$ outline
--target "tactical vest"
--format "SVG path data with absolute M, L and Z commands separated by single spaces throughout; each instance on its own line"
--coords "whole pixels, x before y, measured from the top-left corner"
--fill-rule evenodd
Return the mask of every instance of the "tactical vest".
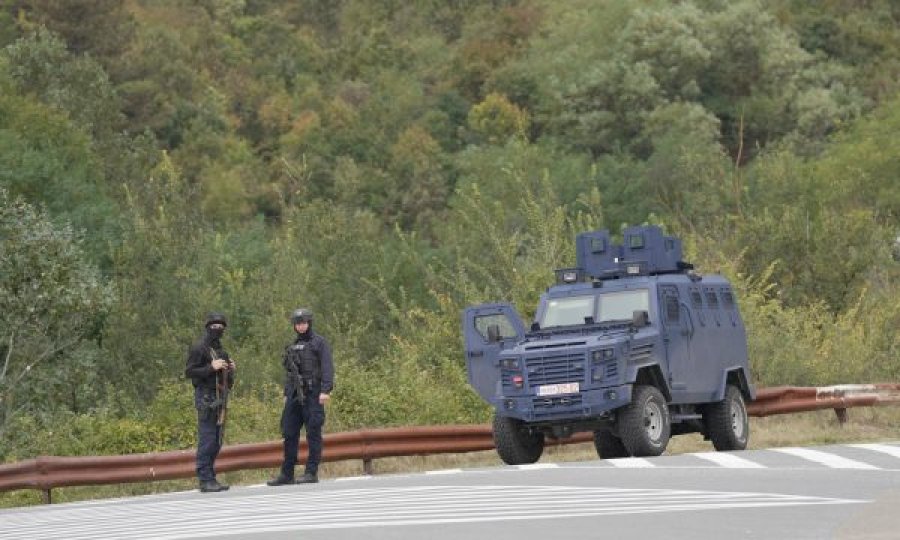
M 318 355 L 312 347 L 312 341 L 296 343 L 289 347 L 289 360 L 294 362 L 297 366 L 301 376 L 309 387 L 319 386 L 321 383 L 321 363 Z

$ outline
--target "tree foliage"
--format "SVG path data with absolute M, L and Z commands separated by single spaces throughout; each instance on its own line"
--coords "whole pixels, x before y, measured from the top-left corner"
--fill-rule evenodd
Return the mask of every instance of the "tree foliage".
M 86 258 L 79 237 L 68 227 L 56 227 L 44 212 L 19 199 L 12 199 L 6 190 L 0 189 L 0 327 L 2 331 L 0 338 L 0 434 L 3 434 L 10 419 L 25 411 L 43 410 L 47 405 L 58 405 L 58 398 L 44 404 L 37 398 L 44 394 L 40 387 L 49 384 L 61 389 L 52 383 L 60 378 L 59 372 L 68 371 L 80 343 L 88 337 L 97 337 L 104 317 L 114 300 L 113 291 Z

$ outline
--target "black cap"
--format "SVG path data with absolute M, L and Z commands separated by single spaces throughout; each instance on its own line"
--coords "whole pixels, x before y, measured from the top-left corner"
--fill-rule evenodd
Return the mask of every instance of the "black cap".
M 292 324 L 295 325 L 300 322 L 312 322 L 313 318 L 313 314 L 311 310 L 306 308 L 298 308 L 292 312 L 290 319 Z
M 227 327 L 227 321 L 224 314 L 220 312 L 211 312 L 207 315 L 204 326 L 207 327 L 214 323 L 219 323 Z

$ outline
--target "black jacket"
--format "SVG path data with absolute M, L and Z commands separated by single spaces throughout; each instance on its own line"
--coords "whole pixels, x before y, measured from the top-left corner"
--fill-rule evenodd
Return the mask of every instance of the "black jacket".
M 203 338 L 193 345 L 189 350 L 186 365 L 185 376 L 191 380 L 194 387 L 214 390 L 216 382 L 215 372 L 211 365 L 213 359 L 211 350 L 215 351 L 217 359 L 230 360 L 228 353 L 223 349 L 219 339 L 212 339 L 207 333 Z M 234 380 L 234 373 L 229 371 L 228 376 L 229 387 L 233 386 Z
M 291 347 L 296 344 L 303 343 L 309 348 L 316 357 L 318 361 L 318 371 L 320 375 L 320 381 L 317 381 L 312 384 L 320 383 L 320 393 L 330 394 L 334 386 L 334 367 L 330 347 L 326 339 L 322 336 L 310 330 L 310 337 L 308 341 L 303 340 L 299 335 L 294 342 L 286 347 L 283 358 L 283 362 L 287 371 L 288 354 Z M 289 376 L 285 379 L 284 391 L 284 395 L 289 396 L 293 394 L 294 390 L 294 384 Z

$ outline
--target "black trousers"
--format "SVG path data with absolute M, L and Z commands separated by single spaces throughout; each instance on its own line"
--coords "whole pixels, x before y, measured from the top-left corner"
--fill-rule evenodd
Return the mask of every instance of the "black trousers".
M 308 454 L 304 473 L 316 475 L 322 454 L 322 430 L 325 420 L 325 410 L 323 405 L 319 403 L 319 390 L 314 388 L 306 393 L 306 397 L 301 405 L 293 392 L 286 400 L 281 420 L 282 433 L 284 440 L 284 459 L 281 470 L 282 475 L 293 479 L 299 446 L 299 437 L 301 429 L 305 426 L 308 449 Z
M 208 482 L 216 479 L 216 474 L 214 468 L 214 462 L 220 450 L 219 442 L 220 428 L 217 424 L 217 411 L 204 406 L 204 397 L 211 395 L 214 399 L 214 390 L 195 388 L 195 406 L 198 416 L 198 442 L 196 456 L 196 472 L 198 480 L 202 482 Z

